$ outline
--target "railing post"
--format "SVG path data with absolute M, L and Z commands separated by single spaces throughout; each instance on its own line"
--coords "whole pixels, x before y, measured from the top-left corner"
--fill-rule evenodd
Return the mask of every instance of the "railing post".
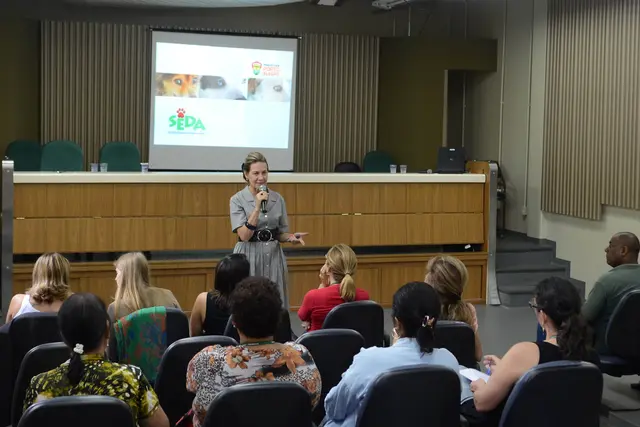
M 498 305 L 501 303 L 496 280 L 496 256 L 497 234 L 497 207 L 498 203 L 497 196 L 498 166 L 495 162 L 489 162 L 490 173 L 490 178 L 489 183 L 490 187 L 489 212 L 489 223 L 487 253 L 488 251 L 487 268 L 487 304 L 492 305 Z

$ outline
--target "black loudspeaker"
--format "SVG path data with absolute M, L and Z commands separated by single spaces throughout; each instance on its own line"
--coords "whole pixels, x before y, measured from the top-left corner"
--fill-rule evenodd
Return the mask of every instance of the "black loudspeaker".
M 465 173 L 466 153 L 464 148 L 457 148 L 439 147 L 436 173 L 456 174 Z

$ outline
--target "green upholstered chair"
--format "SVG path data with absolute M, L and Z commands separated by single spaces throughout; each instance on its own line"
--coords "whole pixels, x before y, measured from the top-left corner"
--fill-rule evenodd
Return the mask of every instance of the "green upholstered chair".
M 27 140 L 17 140 L 12 142 L 11 142 L 5 151 L 5 157 L 6 157 L 14 161 L 14 171 L 18 172 L 25 171 L 39 171 L 41 164 L 41 155 L 42 147 L 39 142 Z
M 108 163 L 108 172 L 140 172 L 141 168 L 140 161 L 140 153 L 138 147 L 134 144 L 130 142 L 108 142 L 100 148 L 99 159 L 99 163 Z
M 374 173 L 383 172 L 390 173 L 390 165 L 394 164 L 394 160 L 390 155 L 383 151 L 375 150 L 377 151 L 371 151 L 366 154 L 363 161 L 363 169 L 365 173 Z
M 75 172 L 84 170 L 84 160 L 82 148 L 74 142 L 65 140 L 56 140 L 45 144 L 42 149 L 41 164 L 41 171 L 46 171 Z

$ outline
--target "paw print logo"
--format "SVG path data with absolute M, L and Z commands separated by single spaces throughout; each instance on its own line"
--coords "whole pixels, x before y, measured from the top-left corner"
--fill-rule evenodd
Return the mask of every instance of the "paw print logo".
M 181 108 L 180 107 L 177 111 L 177 117 L 180 118 L 184 118 L 186 112 L 185 109 Z

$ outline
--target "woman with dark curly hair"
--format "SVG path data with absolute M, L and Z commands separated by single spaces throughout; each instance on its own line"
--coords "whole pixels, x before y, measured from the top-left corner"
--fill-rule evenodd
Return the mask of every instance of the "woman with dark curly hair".
M 207 409 L 216 395 L 225 388 L 238 384 L 262 381 L 283 381 L 300 383 L 309 393 L 314 407 L 320 398 L 321 386 L 320 375 L 311 355 L 304 346 L 293 343 L 280 344 L 273 340 L 280 320 L 282 308 L 282 301 L 278 287 L 275 283 L 265 277 L 249 277 L 239 283 L 231 295 L 230 306 L 232 321 L 238 332 L 240 339 L 240 346 L 222 347 L 218 345 L 203 349 L 189 362 L 186 385 L 188 390 L 196 394 L 192 408 L 194 427 L 199 427 L 203 425 Z

